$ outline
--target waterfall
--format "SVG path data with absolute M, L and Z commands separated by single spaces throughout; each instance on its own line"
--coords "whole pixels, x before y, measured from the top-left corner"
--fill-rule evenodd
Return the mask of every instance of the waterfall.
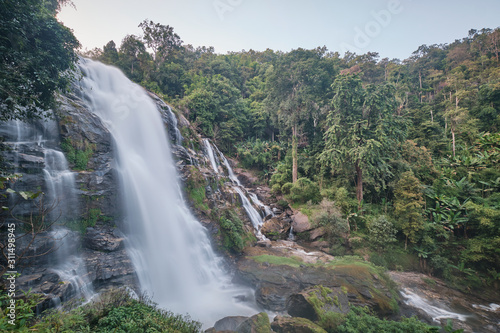
M 53 255 L 54 267 L 49 269 L 58 275 L 62 282 L 71 284 L 72 288 L 72 296 L 78 299 L 83 299 L 86 301 L 90 301 L 95 294 L 86 269 L 85 263 L 81 256 L 77 253 L 79 243 L 77 233 L 64 228 L 59 227 L 50 233 L 50 237 L 56 241 L 57 245 L 57 249 Z M 53 303 L 57 305 L 61 303 L 59 299 L 53 299 Z
M 78 203 L 75 185 L 75 175 L 69 170 L 68 163 L 64 155 L 61 151 L 46 148 L 44 150 L 45 168 L 43 169 L 45 182 L 47 191 L 45 203 L 50 207 L 54 207 L 50 213 L 50 219 L 60 224 L 77 217 L 78 207 Z
M 79 214 L 78 199 L 74 174 L 69 168 L 68 163 L 63 153 L 55 148 L 59 146 L 59 137 L 58 124 L 52 119 L 27 123 L 17 120 L 4 123 L 0 128 L 0 135 L 7 139 L 4 143 L 12 148 L 11 159 L 14 172 L 25 172 L 20 182 L 13 185 L 19 190 L 35 191 L 40 185 L 44 193 L 41 209 L 46 213 L 45 220 L 51 227 L 46 236 L 40 235 L 40 239 L 46 239 L 51 249 L 47 255 L 47 261 L 51 264 L 49 270 L 57 274 L 62 283 L 69 283 L 72 287 L 66 297 L 74 296 L 88 300 L 94 295 L 88 276 L 85 264 L 78 252 L 79 248 L 79 239 L 78 234 L 63 227 L 65 223 L 78 218 Z M 23 216 L 33 213 L 33 202 L 24 199 L 20 208 Z M 60 304 L 61 299 L 52 299 L 54 305 Z M 40 171 L 43 176 L 43 183 L 38 180 Z
M 172 138 L 173 136 L 174 140 L 173 144 L 177 145 L 181 145 L 182 143 L 183 138 L 178 128 L 178 124 L 177 119 L 170 106 L 167 105 L 167 115 L 166 113 L 167 119 L 168 129 L 173 133 Z
M 405 304 L 421 309 L 431 317 L 434 321 L 439 322 L 439 320 L 444 318 L 457 319 L 461 321 L 466 321 L 468 316 L 461 314 L 452 312 L 437 306 L 433 305 L 428 301 L 406 288 L 400 292 L 405 299 Z
M 232 169 L 227 159 L 221 151 L 214 144 L 214 147 L 218 155 L 218 160 L 217 159 L 211 144 L 208 139 L 203 139 L 203 144 L 205 148 L 205 152 L 210 161 L 215 172 L 219 175 L 218 165 L 218 161 L 223 161 L 222 162 L 226 168 L 229 178 L 233 184 L 233 188 L 240 197 L 243 206 L 255 230 L 255 234 L 259 239 L 263 239 L 266 237 L 261 234 L 260 229 L 264 223 L 263 219 L 256 209 L 253 206 L 251 201 L 247 197 L 243 191 L 244 188 Z M 259 201 L 256 195 L 248 192 L 252 200 L 256 205 L 265 207 L 266 215 L 268 211 L 272 213 L 269 208 Z
M 49 237 L 55 241 L 55 250 L 51 257 L 54 266 L 51 270 L 56 273 L 63 282 L 71 285 L 72 289 L 71 293 L 77 300 L 82 298 L 87 302 L 95 295 L 84 261 L 78 252 L 79 239 L 77 233 L 69 230 L 61 226 L 70 221 L 78 218 L 78 203 L 75 178 L 74 173 L 70 171 L 67 160 L 62 152 L 48 148 L 44 149 L 45 168 L 43 169 L 44 179 L 47 189 L 46 198 L 45 203 L 50 207 L 49 218 L 54 225 Z M 52 302 L 57 305 L 61 301 L 56 299 Z
M 256 194 L 252 193 L 249 193 L 250 197 L 252 201 L 253 202 L 263 210 L 264 214 L 264 218 L 268 216 L 274 217 L 275 215 L 272 211 L 269 206 L 264 205 L 258 198 Z
M 114 140 L 117 169 L 121 182 L 126 218 L 126 246 L 137 273 L 142 290 L 148 294 L 161 306 L 178 313 L 189 313 L 191 317 L 211 326 L 216 320 L 226 316 L 254 314 L 258 311 L 240 300 L 253 294 L 252 290 L 231 284 L 231 277 L 223 268 L 223 259 L 214 253 L 206 230 L 193 216 L 182 198 L 177 173 L 159 111 L 153 102 L 143 89 L 129 80 L 117 69 L 89 60 L 82 59 L 79 66 L 84 75 L 81 81 L 82 90 L 88 99 L 91 110 L 98 115 L 109 130 Z
M 219 172 L 218 167 L 218 163 L 215 156 L 214 152 L 210 143 L 208 139 L 203 139 L 203 143 L 206 154 L 208 157 L 212 167 L 214 171 L 218 174 Z
M 252 205 L 250 201 L 245 195 L 242 190 L 239 186 L 234 186 L 234 190 L 238 193 L 242 201 L 242 204 L 254 227 L 257 233 L 257 236 L 261 236 L 260 231 L 260 229 L 263 223 L 263 221 L 260 215 L 257 211 Z

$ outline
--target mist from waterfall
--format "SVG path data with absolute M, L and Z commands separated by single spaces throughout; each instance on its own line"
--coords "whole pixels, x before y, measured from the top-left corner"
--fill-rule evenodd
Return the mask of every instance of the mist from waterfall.
M 126 245 L 137 273 L 142 290 L 151 296 L 160 306 L 177 313 L 189 313 L 193 319 L 199 320 L 206 325 L 211 325 L 220 318 L 232 315 L 250 315 L 259 311 L 240 299 L 251 298 L 253 294 L 252 289 L 236 286 L 231 283 L 231 275 L 224 270 L 222 258 L 214 254 L 206 229 L 192 215 L 182 197 L 177 172 L 160 114 L 156 106 L 143 89 L 129 80 L 118 69 L 89 60 L 84 59 L 79 62 L 83 77 L 80 84 L 92 111 L 99 116 L 111 133 L 114 140 L 117 171 L 120 177 L 123 202 L 126 212 Z

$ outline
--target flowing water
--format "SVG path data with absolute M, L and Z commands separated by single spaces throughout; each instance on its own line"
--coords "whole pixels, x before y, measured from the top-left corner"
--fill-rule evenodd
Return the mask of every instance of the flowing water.
M 439 322 L 440 319 L 454 319 L 466 322 L 468 315 L 453 312 L 453 311 L 443 308 L 443 305 L 435 305 L 411 291 L 407 287 L 400 292 L 405 299 L 406 304 L 420 309 L 429 315 L 434 321 Z
M 127 248 L 138 275 L 141 287 L 161 306 L 177 313 L 189 313 L 193 319 L 199 320 L 206 325 L 211 325 L 220 318 L 231 315 L 250 315 L 258 311 L 240 299 L 253 297 L 253 290 L 233 285 L 230 281 L 231 277 L 223 268 L 223 260 L 214 253 L 206 230 L 192 215 L 182 197 L 177 173 L 160 115 L 156 106 L 143 89 L 126 78 L 118 69 L 88 60 L 82 60 L 80 65 L 83 75 L 81 86 L 93 112 L 100 117 L 113 136 L 118 173 L 120 177 L 127 218 Z
M 215 172 L 219 175 L 218 161 L 222 161 L 227 170 L 229 179 L 232 181 L 234 190 L 240 197 L 242 205 L 250 220 L 255 230 L 255 235 L 260 239 L 266 238 L 261 234 L 260 230 L 263 224 L 263 218 L 254 207 L 244 192 L 244 188 L 232 169 L 227 159 L 221 151 L 215 146 L 213 148 L 211 144 L 208 139 L 203 139 L 203 143 L 206 154 Z M 255 194 L 250 193 L 250 197 L 257 199 L 256 201 L 252 200 L 257 205 L 266 207 L 269 211 L 271 210 L 260 202 Z M 217 151 L 218 159 L 216 156 L 214 149 Z
M 11 121 L 1 125 L 0 134 L 8 141 L 4 143 L 12 148 L 12 163 L 15 167 L 14 172 L 20 172 L 30 164 L 36 178 L 41 166 L 43 175 L 43 202 L 40 209 L 46 214 L 45 219 L 51 227 L 47 238 L 51 243 L 51 249 L 47 255 L 51 266 L 50 270 L 56 273 L 62 282 L 71 284 L 72 289 L 70 294 L 78 298 L 91 299 L 94 293 L 88 278 L 85 264 L 78 252 L 78 235 L 62 226 L 68 222 L 78 218 L 79 213 L 78 200 L 74 173 L 70 170 L 63 152 L 55 149 L 59 144 L 57 123 L 51 119 L 29 123 L 18 121 Z M 29 179 L 34 177 L 29 172 L 20 179 L 18 190 L 35 191 L 34 184 Z M 30 200 L 23 200 L 21 209 L 24 213 L 38 211 Z M 61 300 L 53 299 L 53 305 L 59 305 Z M 38 196 L 38 201 L 42 196 Z
M 215 157 L 214 151 L 208 139 L 203 139 L 203 141 L 204 149 L 208 157 L 212 167 L 216 174 L 219 174 L 218 166 L 218 162 Z

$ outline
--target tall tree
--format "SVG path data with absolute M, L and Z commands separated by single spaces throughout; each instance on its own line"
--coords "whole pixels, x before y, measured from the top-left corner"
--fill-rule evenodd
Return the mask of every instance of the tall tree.
M 299 48 L 281 56 L 276 62 L 269 72 L 267 82 L 267 87 L 270 93 L 266 99 L 266 104 L 271 113 L 276 114 L 281 128 L 285 131 L 291 130 L 292 134 L 292 177 L 294 184 L 298 178 L 298 139 L 300 131 L 304 121 L 307 120 L 312 109 L 317 108 L 318 104 L 322 104 L 321 99 L 328 87 L 328 72 L 325 68 L 322 59 L 326 51 L 325 47 L 312 50 L 305 50 Z
M 422 216 L 424 201 L 422 195 L 421 185 L 418 179 L 414 176 L 412 172 L 409 171 L 402 174 L 401 177 L 396 186 L 395 192 L 394 213 L 400 224 L 402 230 L 406 237 L 405 244 L 405 250 L 409 239 L 411 243 L 415 243 L 417 239 L 417 231 L 424 229 L 424 222 Z
M 373 176 L 390 172 L 387 160 L 391 155 L 396 153 L 394 149 L 398 142 L 402 142 L 406 136 L 406 127 L 402 118 L 395 115 L 397 104 L 394 94 L 394 90 L 391 85 L 363 86 L 359 75 L 338 75 L 332 86 L 334 95 L 332 102 L 333 108 L 327 116 L 327 130 L 324 136 L 326 142 L 325 149 L 320 156 L 321 163 L 334 169 L 343 169 L 350 173 L 354 170 L 358 205 L 363 201 L 363 175 L 368 172 Z
M 144 35 L 143 37 L 145 44 L 153 50 L 153 56 L 156 62 L 160 64 L 165 61 L 167 57 L 173 49 L 180 47 L 182 42 L 178 34 L 174 33 L 173 28 L 168 25 L 163 25 L 159 23 L 155 23 L 146 19 L 138 25 L 142 28 Z

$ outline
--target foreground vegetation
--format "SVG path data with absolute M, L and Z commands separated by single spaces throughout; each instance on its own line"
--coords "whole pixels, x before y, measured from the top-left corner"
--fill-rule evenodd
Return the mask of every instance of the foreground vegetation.
M 132 298 L 126 289 L 118 289 L 100 295 L 98 300 L 72 310 L 55 309 L 46 311 L 40 316 L 34 316 L 35 306 L 43 299 L 37 295 L 26 295 L 25 299 L 18 300 L 16 306 L 17 318 L 15 327 L 8 323 L 9 318 L 6 316 L 6 312 L 2 312 L 0 318 L 0 330 L 5 331 L 28 332 L 94 332 L 98 333 L 119 332 L 127 333 L 158 332 L 192 333 L 199 332 L 201 328 L 201 324 L 190 319 L 158 308 L 155 303 L 144 297 L 138 299 Z M 6 294 L 1 293 L 0 297 L 1 307 L 0 311 L 4 311 L 9 300 Z

